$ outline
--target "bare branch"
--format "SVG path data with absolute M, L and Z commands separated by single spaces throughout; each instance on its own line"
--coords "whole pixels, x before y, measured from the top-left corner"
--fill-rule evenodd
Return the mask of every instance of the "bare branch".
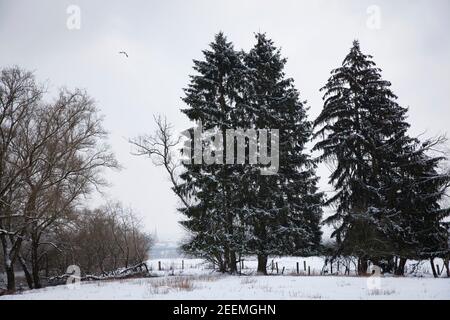
M 138 149 L 132 154 L 139 156 L 148 156 L 156 166 L 163 166 L 167 172 L 170 180 L 173 186 L 173 190 L 186 208 L 190 207 L 188 199 L 182 194 L 180 185 L 178 181 L 177 171 L 180 167 L 180 163 L 176 159 L 175 153 L 176 153 L 182 137 L 175 137 L 173 133 L 173 126 L 167 121 L 166 117 L 158 116 L 154 116 L 154 121 L 157 127 L 153 135 L 143 135 L 128 141 Z

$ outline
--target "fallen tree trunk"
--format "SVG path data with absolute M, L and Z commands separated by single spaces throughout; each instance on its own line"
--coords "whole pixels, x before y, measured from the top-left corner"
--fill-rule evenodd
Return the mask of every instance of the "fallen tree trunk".
M 142 262 L 129 268 L 119 269 L 112 272 L 100 275 L 87 275 L 83 277 L 80 277 L 80 281 L 97 281 L 108 280 L 121 279 L 132 278 L 137 276 L 146 277 L 150 276 L 147 264 L 144 262 Z M 66 274 L 61 275 L 48 278 L 47 286 L 53 286 L 65 284 L 67 283 L 67 280 L 74 274 Z

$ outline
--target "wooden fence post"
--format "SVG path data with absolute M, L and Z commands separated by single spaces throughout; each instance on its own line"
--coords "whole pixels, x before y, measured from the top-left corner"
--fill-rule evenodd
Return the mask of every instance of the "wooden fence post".
M 158 261 L 158 270 L 161 271 L 162 270 L 161 265 L 161 261 Z
M 308 277 L 310 274 L 310 266 L 308 266 Z
M 304 271 L 306 271 L 306 260 L 304 260 Z
M 297 262 L 296 265 L 297 274 L 299 274 L 299 262 Z

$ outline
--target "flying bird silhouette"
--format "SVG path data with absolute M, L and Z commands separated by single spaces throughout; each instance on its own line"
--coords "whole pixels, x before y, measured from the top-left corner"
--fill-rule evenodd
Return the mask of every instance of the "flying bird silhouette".
M 128 54 L 124 51 L 120 51 L 119 54 L 124 54 L 128 59 Z

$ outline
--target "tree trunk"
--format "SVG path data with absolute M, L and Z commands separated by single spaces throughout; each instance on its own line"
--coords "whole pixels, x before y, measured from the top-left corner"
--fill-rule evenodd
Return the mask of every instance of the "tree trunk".
M 358 275 L 361 276 L 367 275 L 368 264 L 368 260 L 365 258 L 361 258 L 359 259 L 358 270 Z
M 24 272 L 28 287 L 30 288 L 28 289 L 33 289 L 33 281 L 32 276 L 26 264 L 26 262 L 24 259 L 21 254 L 19 256 L 18 254 L 18 259 Z
M 32 274 L 34 286 L 34 288 L 38 289 L 42 287 L 41 284 L 39 274 L 39 270 L 38 251 L 38 246 L 37 244 L 32 242 L 31 247 L 31 260 Z
M 48 280 L 49 276 L 49 262 L 48 255 L 46 252 L 45 257 L 45 276 Z
M 381 266 L 383 274 L 384 273 L 391 273 L 395 274 L 397 272 L 398 264 L 397 257 L 395 257 L 395 259 L 392 257 L 387 259 L 387 263 L 382 266 Z
M 445 258 L 444 260 L 444 264 L 447 272 L 447 277 L 450 277 L 450 269 L 449 262 L 449 258 Z
M 219 272 L 224 273 L 226 272 L 226 266 L 224 262 L 222 261 L 221 260 L 218 264 Z
M 266 266 L 267 268 L 267 262 L 268 258 L 267 255 L 259 254 L 257 257 L 258 262 L 257 269 L 257 274 L 266 275 L 267 275 L 267 271 Z
M 3 253 L 3 259 L 4 267 L 7 278 L 7 289 L 9 292 L 13 292 L 16 290 L 15 283 L 14 263 L 11 258 L 11 250 L 8 245 L 8 241 L 7 236 L 2 234 L 0 237 Z
M 237 273 L 237 261 L 236 254 L 234 250 L 230 250 L 229 267 L 231 275 Z
M 16 288 L 15 283 L 15 277 L 14 268 L 12 264 L 9 266 L 5 266 L 5 272 L 7 276 L 7 291 L 13 293 L 11 292 L 15 292 Z
M 228 245 L 226 245 L 224 249 L 224 257 L 223 266 L 224 272 L 230 271 L 228 270 L 230 263 L 230 251 L 228 247 Z
M 434 277 L 437 278 L 438 276 L 434 263 L 434 258 L 430 258 L 430 260 L 432 271 Z
M 397 255 L 396 257 L 395 255 L 394 262 L 394 274 L 397 275 L 399 266 L 398 259 Z
M 406 258 L 401 257 L 395 271 L 395 275 L 399 276 L 403 276 L 405 271 L 405 267 L 407 260 Z
M 214 255 L 217 262 L 217 266 L 219 270 L 219 272 L 224 273 L 226 272 L 226 267 L 223 258 L 221 254 L 216 254 Z

